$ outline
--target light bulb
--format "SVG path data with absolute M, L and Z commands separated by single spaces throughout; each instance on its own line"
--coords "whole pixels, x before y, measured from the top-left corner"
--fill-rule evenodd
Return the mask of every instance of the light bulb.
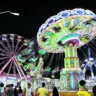
M 10 13 L 17 16 L 21 15 L 18 13 Z

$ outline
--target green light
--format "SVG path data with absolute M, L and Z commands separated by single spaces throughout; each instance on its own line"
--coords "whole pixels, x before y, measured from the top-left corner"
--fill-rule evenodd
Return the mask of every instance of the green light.
M 52 69 L 48 67 L 44 70 L 47 71 L 48 71 L 48 72 Z
M 22 63 L 24 63 L 26 60 L 26 58 L 23 58 L 23 60 L 20 53 L 17 57 L 17 60 Z
M 34 67 L 34 71 L 37 71 L 38 69 L 38 67 Z
M 80 40 L 84 42 L 87 42 L 88 40 L 87 41 L 86 37 L 81 37 Z
M 79 38 L 79 34 L 73 33 L 75 34 L 70 34 L 63 37 L 62 37 L 60 41 L 62 42 L 70 38 L 70 39 L 73 38 L 77 38 L 75 37 Z
M 33 45 L 33 42 L 29 42 L 28 45 L 31 46 Z
M 32 58 L 29 60 L 35 62 L 37 59 L 38 58 Z
M 26 55 L 30 53 L 30 50 L 26 49 L 24 50 L 24 54 L 26 54 Z
M 44 55 L 46 52 L 42 49 L 40 49 L 38 53 L 42 55 Z
M 28 65 L 24 65 L 24 70 L 30 69 L 32 66 L 32 64 L 26 64 Z
M 49 32 L 44 33 L 47 35 L 45 36 L 51 36 L 49 37 L 54 36 L 54 33 L 49 31 Z

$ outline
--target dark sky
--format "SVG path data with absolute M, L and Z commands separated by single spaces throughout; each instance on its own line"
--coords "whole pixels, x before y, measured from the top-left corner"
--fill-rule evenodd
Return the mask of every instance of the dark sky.
M 71 9 L 80 7 L 82 8 L 89 9 L 96 13 L 96 12 L 95 8 L 96 9 L 94 4 L 96 4 L 92 0 L 90 1 L 86 0 L 88 1 L 84 3 L 84 0 L 75 0 L 77 1 L 69 0 L 64 1 L 66 0 L 59 1 L 61 0 L 47 0 L 49 1 L 45 0 L 44 2 L 40 0 L 38 1 L 36 0 L 35 3 L 31 2 L 26 2 L 22 1 L 20 4 L 20 2 L 16 2 L 13 0 L 13 2 L 8 2 L 0 3 L 0 12 L 8 10 L 13 12 L 17 12 L 21 14 L 20 15 L 19 17 L 11 15 L 12 14 L 4 14 L 0 15 L 0 34 L 5 33 L 13 33 L 21 35 L 26 38 L 31 38 L 35 36 L 36 36 L 36 35 L 41 24 L 43 24 L 50 16 L 54 15 L 63 10 L 67 9 Z M 31 0 L 29 1 L 34 1 L 32 0 Z M 29 0 L 25 0 L 27 1 Z

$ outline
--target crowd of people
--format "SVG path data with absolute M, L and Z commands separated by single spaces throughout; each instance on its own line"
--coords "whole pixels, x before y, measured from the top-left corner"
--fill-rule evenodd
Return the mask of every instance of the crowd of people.
M 16 86 L 14 89 L 13 84 L 10 84 L 5 87 L 4 88 L 4 84 L 2 82 L 0 85 L 3 85 L 1 86 L 0 87 L 0 96 L 23 96 L 22 93 L 22 91 L 21 86 Z
M 13 88 L 13 84 L 7 85 L 4 89 L 4 84 L 2 83 L 0 83 L 0 96 L 48 96 L 48 91 L 45 87 L 45 83 L 42 83 L 42 87 L 38 88 L 34 91 L 32 89 L 33 85 L 32 87 L 31 83 L 28 83 L 26 88 L 23 90 L 22 90 L 21 86 L 15 86 L 15 88 Z M 93 94 L 91 94 L 89 93 L 87 88 L 86 87 L 86 82 L 83 80 L 82 80 L 78 83 L 80 84 L 80 88 L 77 93 L 77 96 L 96 96 L 96 86 L 94 86 L 92 90 Z M 49 95 L 52 96 L 60 96 L 60 95 L 57 88 L 55 87 L 53 87 L 53 90 L 51 94 Z
M 3 83 L 0 83 L 0 96 L 48 96 L 48 91 L 45 87 L 45 83 L 42 83 L 42 87 L 36 89 L 35 92 L 32 90 L 33 85 L 32 87 L 31 83 L 28 83 L 26 88 L 23 90 L 22 90 L 21 86 L 15 86 L 15 87 L 14 89 L 13 84 L 7 85 L 5 88 Z

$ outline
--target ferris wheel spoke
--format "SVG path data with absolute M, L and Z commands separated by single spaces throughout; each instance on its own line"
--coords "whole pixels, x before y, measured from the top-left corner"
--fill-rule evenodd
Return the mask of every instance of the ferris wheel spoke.
M 17 41 L 15 49 L 15 53 L 17 50 L 19 42 Z
M 8 59 L 10 57 L 3 57 L 1 58 L 0 59 L 1 60 Z
M 14 52 L 14 41 L 12 40 L 11 39 L 12 43 L 12 49 Z
M 27 82 L 27 79 L 22 69 L 18 63 L 17 59 L 16 58 L 15 56 L 16 65 L 17 64 L 24 77 Z
M 0 65 L 4 64 L 9 60 L 5 60 L 1 63 L 0 64 Z
M 32 38 L 31 41 L 35 40 L 36 39 L 37 40 L 36 36 Z
M 9 55 L 1 53 L 0 56 L 9 56 Z
M 1 47 L 0 50 L 0 51 L 7 54 L 9 53 L 7 51 L 2 49 Z
M 8 74 L 9 74 L 12 67 L 12 63 L 13 63 L 11 60 L 10 65 L 8 70 Z
M 19 74 L 20 78 L 22 78 L 22 76 L 17 64 L 16 65 L 16 61 L 14 59 L 14 63 L 16 67 Z
M 12 50 L 11 47 L 10 42 L 9 44 L 9 40 L 6 40 L 6 43 L 10 51 Z
M 9 50 L 3 42 L 0 43 L 4 49 L 8 52 L 9 52 Z
M 9 60 L 3 67 L 0 71 L 0 75 L 3 71 L 8 65 L 14 57 L 13 57 L 10 59 Z
M 24 44 L 22 44 L 19 49 L 18 49 L 16 53 L 17 53 L 22 49 L 23 45 Z
M 16 67 L 14 63 L 13 66 L 13 73 L 16 77 Z

